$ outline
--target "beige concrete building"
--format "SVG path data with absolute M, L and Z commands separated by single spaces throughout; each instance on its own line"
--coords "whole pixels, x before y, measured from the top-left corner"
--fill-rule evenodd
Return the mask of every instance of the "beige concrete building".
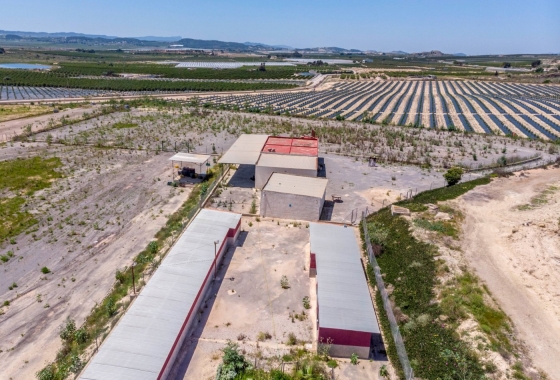
M 262 153 L 256 165 L 255 172 L 255 188 L 262 189 L 269 180 L 270 176 L 274 173 L 290 174 L 298 176 L 313 177 L 317 177 L 318 159 L 316 156 L 308 156 L 286 155 Z
M 271 217 L 287 219 L 300 220 L 315 221 L 319 220 L 324 203 L 327 184 L 328 180 L 323 178 L 300 176 L 281 173 L 273 173 L 261 192 L 260 214 L 264 217 Z

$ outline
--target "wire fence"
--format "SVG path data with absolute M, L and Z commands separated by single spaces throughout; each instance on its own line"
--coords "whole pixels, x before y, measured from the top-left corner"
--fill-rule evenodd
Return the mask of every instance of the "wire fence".
M 362 215 L 362 224 L 369 262 L 373 267 L 375 276 L 376 284 L 382 298 L 385 311 L 391 327 L 391 332 L 396 348 L 399 359 L 405 375 L 406 380 L 410 380 L 414 378 L 414 373 L 409 361 L 402 337 L 395 317 L 393 313 L 390 301 L 381 275 L 380 268 L 376 260 L 369 236 L 366 220 L 366 215 L 365 211 Z

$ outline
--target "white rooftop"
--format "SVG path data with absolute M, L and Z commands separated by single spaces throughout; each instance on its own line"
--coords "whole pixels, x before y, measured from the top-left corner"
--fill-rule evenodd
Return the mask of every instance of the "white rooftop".
M 260 153 L 268 138 L 268 135 L 252 134 L 242 134 L 222 157 L 219 161 L 219 163 L 234 164 L 246 164 L 255 165 L 259 159 Z
M 198 164 L 202 164 L 209 160 L 211 156 L 209 155 L 195 154 L 179 152 L 170 158 L 169 159 L 169 160 L 176 161 L 194 163 Z
M 291 155 L 268 153 L 262 153 L 257 163 L 258 166 L 269 167 L 287 168 L 300 169 L 308 169 L 317 170 L 318 164 L 318 158 L 311 156 L 305 156 Z
M 316 259 L 318 297 L 319 323 L 320 327 L 354 331 L 376 333 L 380 332 L 372 301 L 361 262 L 361 254 L 353 228 L 323 223 L 310 223 L 310 249 Z
M 214 241 L 219 240 L 221 244 L 231 228 L 235 229 L 242 215 L 232 213 L 203 209 L 180 237 L 148 283 L 106 339 L 81 376 L 80 380 L 153 380 L 157 379 L 194 304 L 198 293 L 211 268 L 215 255 Z
M 324 197 L 328 180 L 325 178 L 309 177 L 292 175 L 280 173 L 273 173 L 264 187 L 262 191 L 270 191 L 282 193 L 307 196 L 319 198 L 323 198 Z

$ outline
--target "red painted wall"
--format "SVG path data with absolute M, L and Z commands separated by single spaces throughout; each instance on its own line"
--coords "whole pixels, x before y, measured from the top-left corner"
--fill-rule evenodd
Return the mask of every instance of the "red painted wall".
M 316 269 L 316 255 L 314 253 L 310 253 L 310 269 Z
M 364 332 L 348 330 L 344 330 L 320 327 L 319 325 L 318 337 L 320 342 L 327 342 L 330 337 L 332 340 L 332 344 L 341 345 L 359 346 L 364 347 L 369 347 L 371 343 L 371 338 L 372 334 L 368 332 Z
M 201 299 L 204 295 L 204 291 L 206 288 L 208 281 L 214 273 L 214 268 L 220 260 L 230 244 L 236 241 L 238 235 L 241 223 L 241 219 L 240 219 L 235 229 L 230 228 L 225 238 L 221 240 L 220 245 L 217 250 L 217 256 L 213 261 L 213 263 L 201 286 L 191 308 L 184 321 L 181 329 L 167 357 L 163 367 L 158 375 L 157 380 L 167 379 L 166 378 L 173 363 L 171 359 L 175 357 L 175 352 L 186 331 L 185 330 L 191 319 L 200 305 Z

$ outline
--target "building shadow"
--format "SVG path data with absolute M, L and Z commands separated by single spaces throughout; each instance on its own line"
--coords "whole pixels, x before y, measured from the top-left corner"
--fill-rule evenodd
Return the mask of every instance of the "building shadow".
M 324 203 L 320 218 L 320 220 L 329 221 L 333 218 L 332 217 L 334 209 L 334 203 L 333 201 L 325 200 Z
M 230 186 L 242 188 L 254 188 L 255 184 L 255 165 L 247 165 L 241 164 L 235 171 L 229 183 Z
M 318 157 L 318 166 L 317 177 L 326 178 L 326 168 L 325 161 L 323 157 Z
M 388 361 L 388 358 L 384 343 L 381 335 L 379 334 L 373 334 L 372 338 L 370 355 L 370 359 L 372 359 L 376 361 Z

